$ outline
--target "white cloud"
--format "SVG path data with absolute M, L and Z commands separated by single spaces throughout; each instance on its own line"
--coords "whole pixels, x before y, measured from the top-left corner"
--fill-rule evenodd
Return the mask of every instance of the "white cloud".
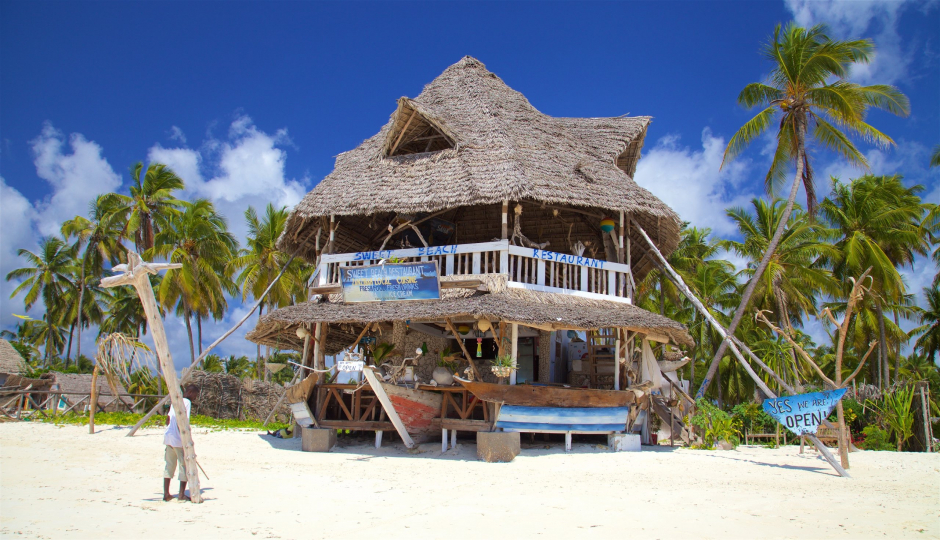
M 177 141 L 182 144 L 186 144 L 187 140 L 185 135 L 182 130 L 179 126 L 172 125 L 168 137 L 171 140 Z
M 810 26 L 821 23 L 827 24 L 831 28 L 833 38 L 846 39 L 869 37 L 875 41 L 876 53 L 871 63 L 866 65 L 857 64 L 852 68 L 851 79 L 862 84 L 894 84 L 906 78 L 913 58 L 913 50 L 904 50 L 897 26 L 899 16 L 908 5 L 914 3 L 912 0 L 882 0 L 860 1 L 830 0 L 786 0 L 786 5 L 793 15 L 796 22 L 802 26 Z
M 287 154 L 281 147 L 293 145 L 285 128 L 270 134 L 259 130 L 248 116 L 241 115 L 231 123 L 226 141 L 210 137 L 196 150 L 185 148 L 165 148 L 158 144 L 149 149 L 148 160 L 168 164 L 186 183 L 186 195 L 210 199 L 228 220 L 230 229 L 243 244 L 247 230 L 243 215 L 248 206 L 253 206 L 260 212 L 268 202 L 281 206 L 294 207 L 306 193 L 306 178 L 299 181 L 286 178 L 285 169 Z
M 36 238 L 32 226 L 36 214 L 32 205 L 19 191 L 7 185 L 2 177 L 0 177 L 0 216 L 4 217 L 0 230 L 0 287 L 0 303 L 3 307 L 0 311 L 0 325 L 5 327 L 14 325 L 18 321 L 12 313 L 24 314 L 23 299 L 26 293 L 21 293 L 12 299 L 11 294 L 19 284 L 20 280 L 6 281 L 6 275 L 11 271 L 22 266 L 24 262 L 17 254 L 18 249 L 25 249 L 36 252 Z M 41 310 L 43 306 L 35 306 L 33 310 L 34 315 Z
M 102 155 L 102 149 L 96 142 L 86 140 L 80 133 L 74 133 L 68 138 L 72 154 L 63 154 L 64 135 L 47 122 L 38 137 L 31 141 L 37 175 L 48 182 L 52 189 L 52 195 L 37 204 L 37 226 L 42 235 L 56 235 L 62 222 L 77 215 L 86 215 L 89 203 L 96 195 L 117 190 L 121 185 L 121 179 Z
M 750 161 L 740 159 L 720 168 L 726 144 L 724 138 L 713 136 L 709 129 L 705 128 L 702 133 L 702 149 L 691 149 L 679 145 L 679 138 L 671 134 L 659 139 L 654 147 L 646 153 L 640 161 L 634 178 L 643 187 L 649 190 L 671 207 L 685 220 L 698 227 L 710 227 L 715 234 L 728 237 L 737 230 L 725 213 L 725 209 L 732 206 L 745 206 L 757 194 L 750 191 L 747 184 Z

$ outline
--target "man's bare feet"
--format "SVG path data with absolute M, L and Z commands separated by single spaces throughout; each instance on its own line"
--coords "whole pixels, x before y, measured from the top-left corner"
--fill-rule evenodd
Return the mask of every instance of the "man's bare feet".
M 180 494 L 178 498 L 178 500 L 184 501 L 183 500 L 187 501 L 191 501 L 191 498 L 188 496 L 184 494 Z
M 165 493 L 163 499 L 166 503 L 167 502 L 174 499 L 174 498 L 171 494 Z

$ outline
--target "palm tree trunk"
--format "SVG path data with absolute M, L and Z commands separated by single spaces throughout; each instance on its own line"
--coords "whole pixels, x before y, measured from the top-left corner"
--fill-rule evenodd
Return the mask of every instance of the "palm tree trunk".
M 70 361 L 71 348 L 74 330 L 76 324 L 74 320 L 70 326 L 69 336 L 65 366 L 66 370 L 69 367 Z
M 885 339 L 886 334 L 884 322 L 884 318 L 883 305 L 879 299 L 876 303 L 876 314 L 878 319 L 879 339 L 878 350 L 879 348 L 879 365 L 880 369 L 879 380 L 879 385 L 881 390 L 890 385 L 890 377 L 888 369 L 889 363 L 887 355 L 887 347 Z
M 191 362 L 195 364 L 195 355 L 193 338 L 193 334 L 191 324 L 191 317 L 190 313 L 188 309 L 186 309 L 184 314 L 189 341 L 189 346 L 191 354 Z
M 202 338 L 201 315 L 197 315 L 197 325 L 198 347 L 198 351 L 201 356 L 203 351 Z
M 78 306 L 76 317 L 78 332 L 76 343 L 76 358 L 81 357 L 81 334 L 82 324 L 83 302 L 85 287 L 85 258 L 83 255 L 80 277 Z M 87 246 L 86 248 L 86 254 L 87 252 Z
M 748 306 L 754 291 L 776 249 L 782 238 L 783 233 L 793 208 L 803 174 L 805 154 L 804 142 L 805 136 L 805 118 L 798 120 L 796 173 L 786 205 L 780 221 L 759 265 L 744 291 L 741 301 L 727 330 L 727 336 L 733 336 Z M 697 393 L 697 397 L 703 395 L 718 370 L 718 364 L 727 347 L 728 340 L 723 340 L 713 358 L 702 384 Z
M 900 368 L 900 350 L 901 344 L 899 339 L 895 345 L 894 374 L 894 380 L 896 384 L 899 380 Z M 894 320 L 896 327 L 899 327 L 899 316 L 897 311 L 895 308 L 894 313 Z
M 262 365 L 261 346 L 259 343 L 257 346 L 257 351 L 256 366 L 260 366 Z M 259 316 L 258 314 L 259 321 L 259 325 L 261 320 L 264 304 L 262 303 L 259 307 Z M 260 370 L 256 367 L 256 373 Z

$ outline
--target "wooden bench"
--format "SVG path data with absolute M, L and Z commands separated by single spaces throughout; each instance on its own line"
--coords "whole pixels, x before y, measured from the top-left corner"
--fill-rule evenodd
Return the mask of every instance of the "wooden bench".
M 552 433 L 565 433 L 565 452 L 571 452 L 571 436 L 576 433 L 591 434 L 611 434 L 624 432 L 629 413 L 629 407 L 575 408 L 538 407 L 503 405 L 499 410 L 495 427 L 508 432 Z

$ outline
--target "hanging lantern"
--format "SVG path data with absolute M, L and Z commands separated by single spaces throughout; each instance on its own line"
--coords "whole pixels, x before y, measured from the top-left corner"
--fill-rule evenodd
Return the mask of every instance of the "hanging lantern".
M 469 334 L 470 330 L 471 332 L 471 327 L 467 325 L 463 324 L 465 325 L 459 325 L 457 329 L 460 334 L 465 334 L 463 335 Z
M 485 332 L 486 332 L 492 329 L 492 326 L 488 319 L 480 319 L 477 324 L 478 327 L 480 331 Z
M 613 231 L 615 227 L 615 221 L 609 217 L 606 217 L 601 220 L 600 225 L 601 230 L 605 233 L 609 233 Z
M 476 358 L 481 358 L 482 356 L 482 345 L 483 339 L 478 337 L 476 340 L 477 342 Z

